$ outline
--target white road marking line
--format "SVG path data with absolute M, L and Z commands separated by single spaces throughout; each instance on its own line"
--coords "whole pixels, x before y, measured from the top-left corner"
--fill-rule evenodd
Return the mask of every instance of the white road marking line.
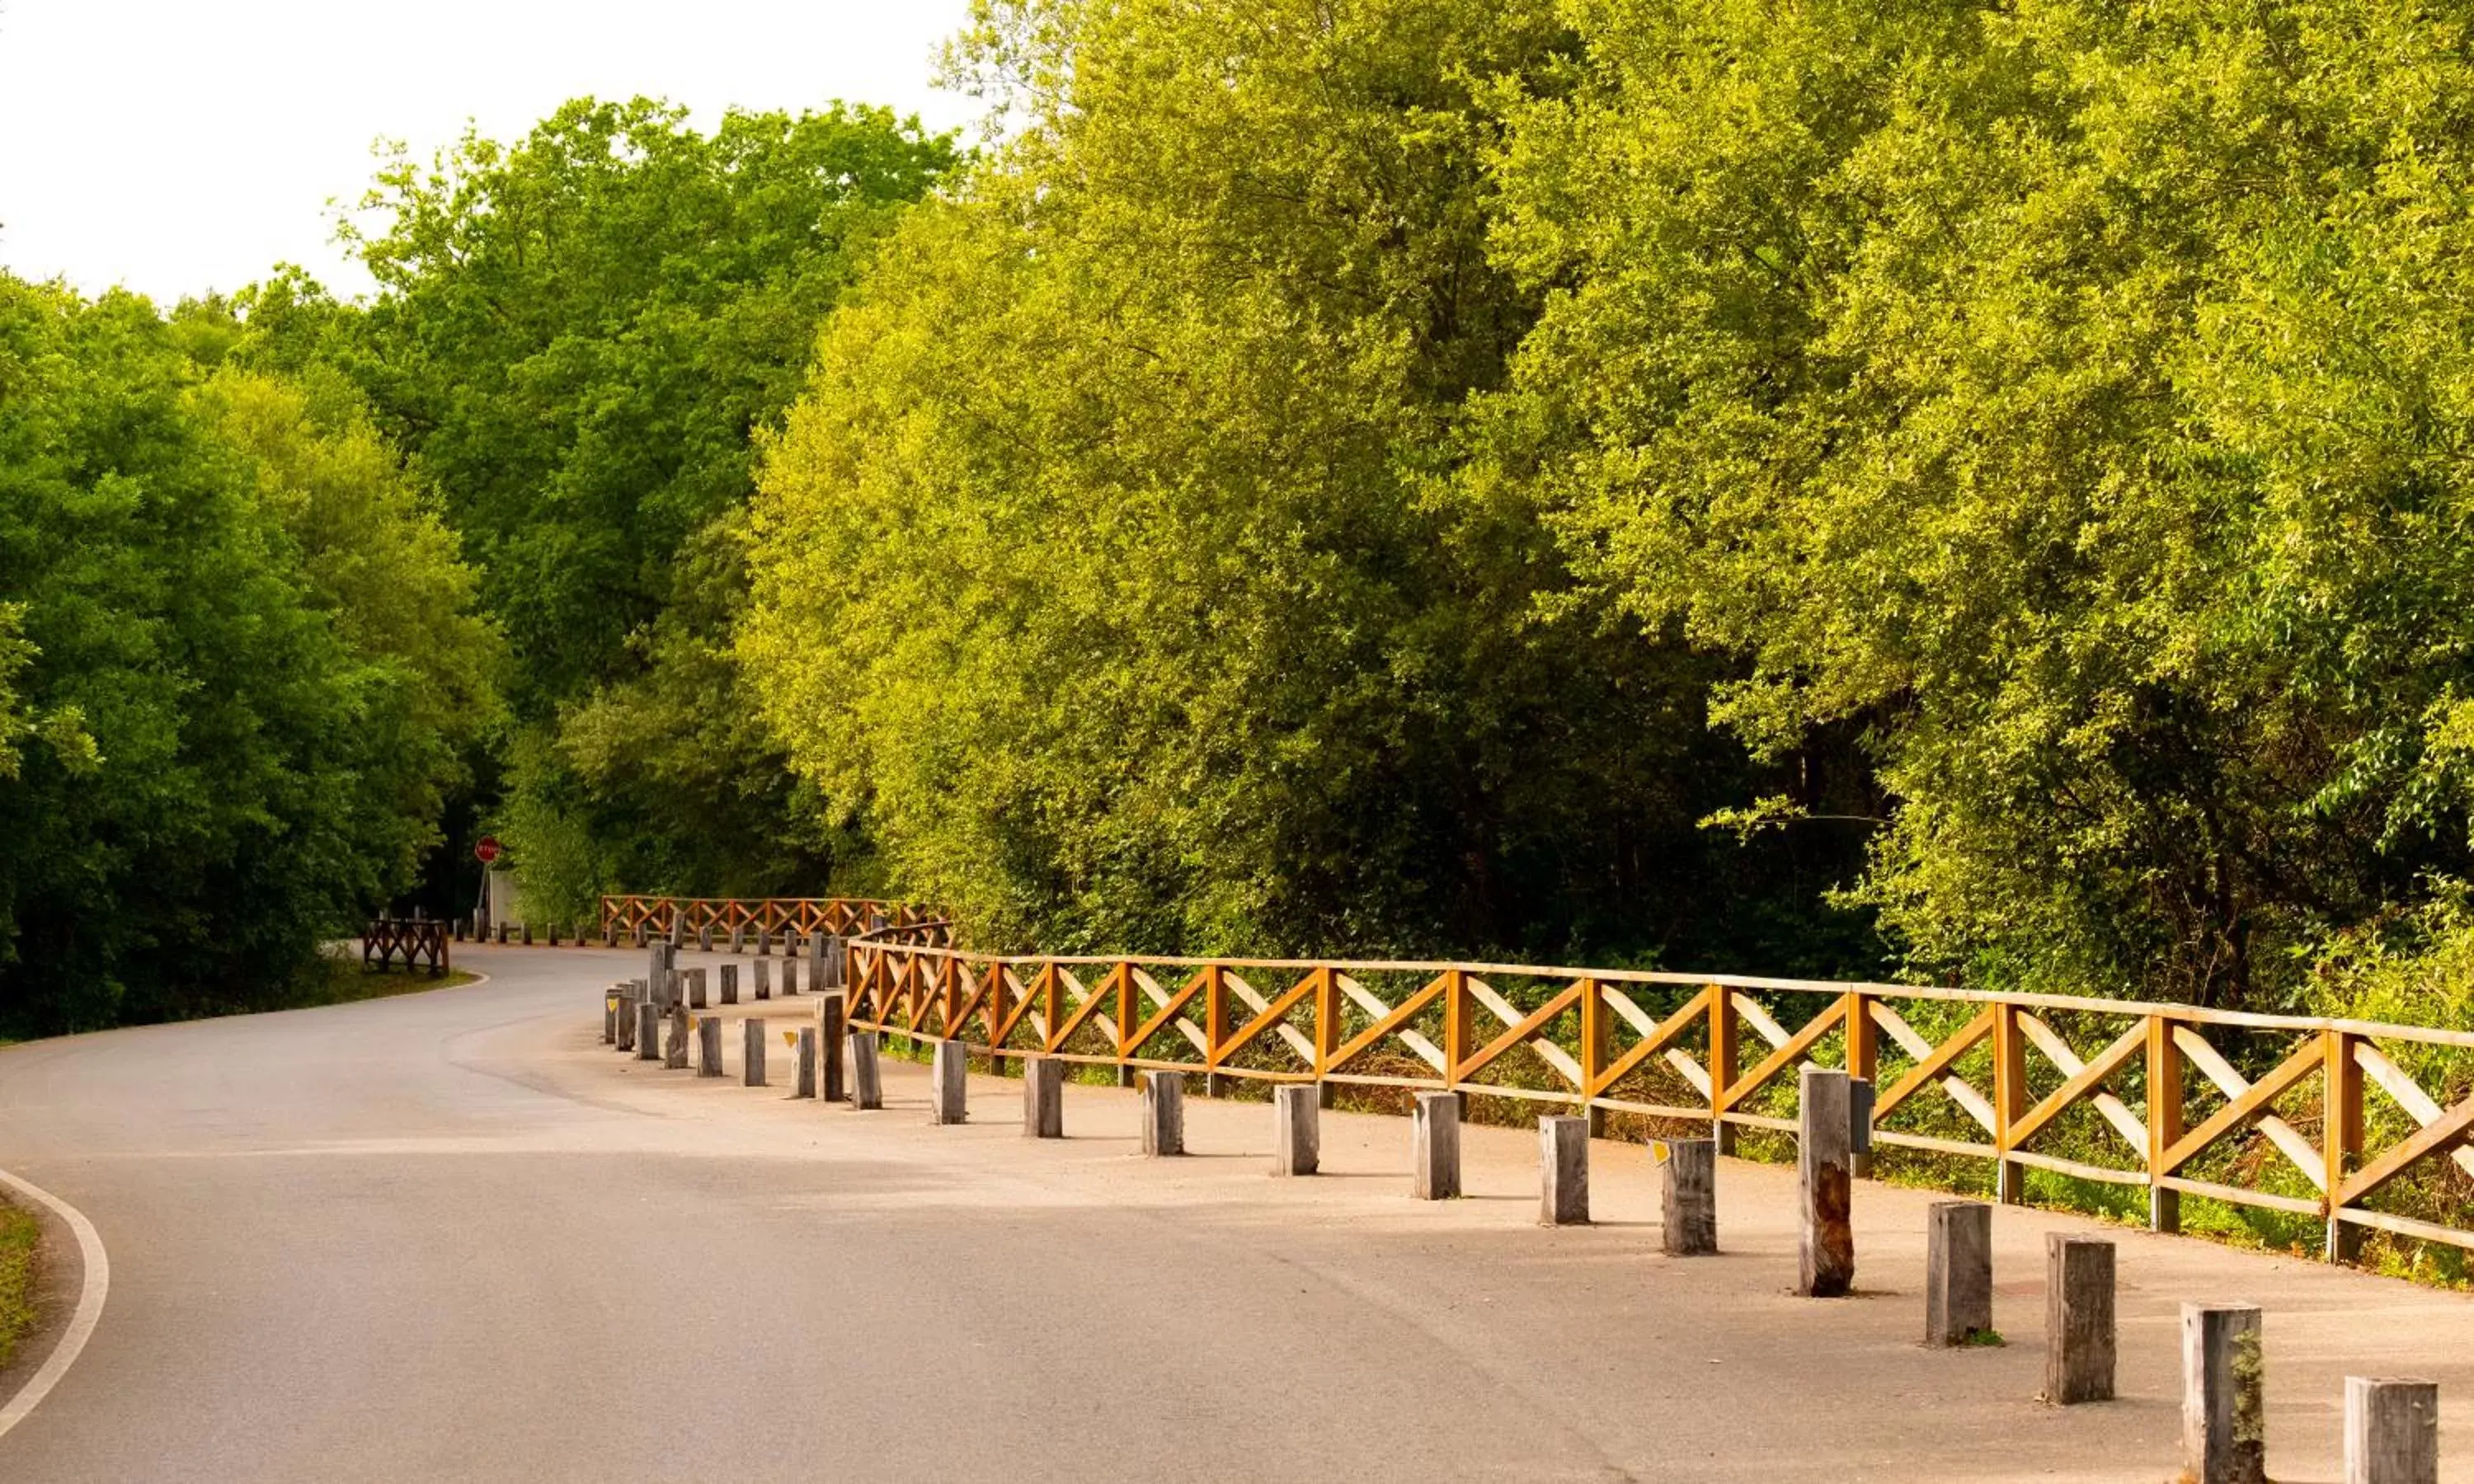
M 83 1288 L 72 1318 L 46 1361 L 5 1406 L 0 1406 L 0 1436 L 4 1436 L 30 1414 L 68 1372 L 99 1323 L 108 1294 L 109 1279 L 109 1261 L 104 1246 L 92 1223 L 73 1206 L 2 1169 L 0 1183 L 45 1206 L 68 1225 L 79 1242 L 83 1272 Z

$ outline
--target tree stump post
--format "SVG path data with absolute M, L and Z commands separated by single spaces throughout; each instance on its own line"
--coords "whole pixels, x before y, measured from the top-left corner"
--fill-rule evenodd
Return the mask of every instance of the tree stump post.
M 1036 1055 L 1027 1059 L 1024 1068 L 1024 1135 L 1033 1138 L 1062 1138 L 1062 1091 L 1065 1064 L 1052 1056 Z
M 967 1120 L 967 1062 L 964 1041 L 947 1036 L 935 1041 L 932 1059 L 931 1122 L 937 1125 L 959 1125 Z
M 2348 1376 L 2345 1385 L 2345 1445 L 2344 1484 L 2438 1484 L 2438 1400 L 2437 1381 L 2417 1378 Z
M 1319 1171 L 1320 1139 L 1319 1117 L 1325 1083 L 1276 1085 L 1273 1089 L 1274 1132 L 1271 1174 L 1279 1177 L 1310 1177 Z
M 2048 1233 L 2047 1336 L 2048 1340 L 2046 1400 L 2055 1405 L 2070 1405 L 2111 1399 L 2115 1396 L 2116 1330 L 2115 1293 L 2115 1245 L 2111 1240 L 2058 1233 Z
M 1146 1074 L 1141 1085 L 1141 1151 L 1145 1156 L 1167 1157 L 1184 1154 L 1182 1111 L 1183 1078 L 1181 1073 L 1154 1071 Z
M 2186 1304 L 2182 1307 L 2182 1348 L 2184 1372 L 2181 1448 L 2188 1484 L 2265 1484 L 2264 1352 L 2261 1310 L 2254 1306 Z
M 1589 1148 L 1587 1118 L 1579 1115 L 1542 1115 L 1539 1120 L 1540 1169 L 1540 1224 L 1547 1226 L 1577 1225 L 1589 1223 Z
M 1800 1068 L 1799 1152 L 1800 1258 L 1797 1293 L 1809 1297 L 1840 1297 L 1850 1292 L 1856 1266 L 1852 1228 L 1852 1134 L 1849 1079 L 1845 1071 L 1807 1065 Z
M 1992 1208 L 1979 1201 L 1938 1201 L 1929 1206 L 1926 1302 L 1926 1345 L 1935 1347 L 1962 1346 L 1993 1333 L 1992 1298 Z
M 1412 1114 L 1413 1169 L 1412 1197 L 1420 1200 L 1455 1199 L 1461 1195 L 1460 1099 L 1450 1091 L 1430 1091 L 1418 1093 Z
M 1718 1252 L 1715 1194 L 1716 1143 L 1713 1137 L 1653 1141 L 1652 1149 L 1661 1173 L 1661 1250 L 1670 1257 L 1708 1255 Z

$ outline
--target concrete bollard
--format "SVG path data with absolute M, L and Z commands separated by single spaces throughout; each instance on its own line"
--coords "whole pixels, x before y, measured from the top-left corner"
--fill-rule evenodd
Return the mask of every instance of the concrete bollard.
M 2182 1348 L 2184 1371 L 2182 1450 L 2187 1484 L 2265 1484 L 2264 1356 L 2261 1310 L 2254 1306 L 2187 1304 L 2182 1304 Z
M 722 1024 L 719 1016 L 704 1015 L 696 1017 L 696 1024 L 699 1053 L 698 1076 L 717 1079 L 724 1075 L 721 1034 Z
M 661 1009 L 647 997 L 637 1004 L 636 1044 L 635 1051 L 638 1061 L 660 1061 Z
M 1799 1187 L 1800 1241 L 1799 1294 L 1809 1297 L 1840 1297 L 1851 1291 L 1856 1265 L 1852 1226 L 1852 1102 L 1847 1072 L 1807 1065 L 1800 1069 Z
M 725 1006 L 736 1005 L 739 999 L 738 985 L 738 965 L 731 963 L 724 963 L 718 967 L 718 990 L 719 1003 Z
M 931 1122 L 937 1125 L 959 1125 L 967 1120 L 967 1064 L 965 1043 L 956 1038 L 944 1038 L 935 1042 L 932 1060 Z
M 765 1021 L 758 1017 L 750 1017 L 742 1022 L 743 1040 L 742 1084 L 746 1087 L 757 1088 L 767 1086 L 765 1039 L 768 1029 Z
M 1576 1115 L 1548 1115 L 1540 1117 L 1541 1191 L 1540 1220 L 1542 1225 L 1555 1226 L 1589 1223 L 1588 1118 Z
M 667 1009 L 663 1017 L 666 1035 L 664 1050 L 664 1064 L 667 1069 L 687 1069 L 689 1065 L 689 1046 L 690 1033 L 687 1014 L 683 1005 L 673 1004 Z
M 760 959 L 752 965 L 753 996 L 758 1002 L 770 999 L 769 962 Z
M 795 1064 L 794 1099 L 814 1099 L 817 1095 L 817 1051 L 819 1043 L 817 1028 L 813 1026 L 803 1026 L 796 1029 L 793 1046 Z
M 855 1112 L 882 1109 L 882 1099 L 877 1034 L 873 1032 L 850 1032 L 846 1039 L 845 1050 L 847 1055 L 850 1090 L 848 1098 Z
M 1977 1201 L 1938 1201 L 1929 1207 L 1926 1290 L 1926 1345 L 1936 1347 L 1963 1346 L 1994 1332 L 1992 1310 L 1992 1207 Z
M 825 994 L 818 999 L 816 1017 L 819 1059 L 818 1075 L 820 1099 L 829 1102 L 842 1102 L 846 1096 L 843 1052 L 844 1048 L 844 1001 L 840 994 Z
M 1716 1142 L 1712 1137 L 1652 1142 L 1661 1176 L 1662 1251 L 1669 1256 L 1710 1255 L 1718 1252 L 1715 1192 Z
M 1319 1084 L 1280 1084 L 1273 1088 L 1273 1139 L 1271 1174 L 1282 1177 L 1315 1176 L 1319 1169 L 1320 1144 L 1319 1113 L 1322 1102 Z
M 2048 1233 L 2047 1335 L 2048 1339 L 2046 1400 L 2060 1406 L 2112 1399 L 2115 1395 L 2116 1328 L 2115 1305 L 2115 1245 L 2111 1240 L 2058 1233 Z
M 1062 1138 L 1062 1090 L 1066 1064 L 1052 1056 L 1033 1056 L 1027 1059 L 1024 1068 L 1024 1132 L 1026 1137 L 1036 1138 Z
M 2437 1484 L 2438 1477 L 2438 1382 L 2416 1378 L 2348 1376 L 2345 1385 L 2345 1447 L 2344 1484 Z
M 1141 1152 L 1147 1156 L 1180 1156 L 1184 1154 L 1182 1108 L 1184 1083 L 1182 1073 L 1152 1071 L 1144 1076 L 1141 1090 Z
M 690 1009 L 702 1010 L 708 1008 L 707 970 L 702 968 L 696 968 L 685 971 L 687 978 Z
M 1413 1198 L 1423 1200 L 1454 1199 L 1462 1194 L 1460 1144 L 1460 1098 L 1447 1090 L 1417 1093 L 1412 1114 Z

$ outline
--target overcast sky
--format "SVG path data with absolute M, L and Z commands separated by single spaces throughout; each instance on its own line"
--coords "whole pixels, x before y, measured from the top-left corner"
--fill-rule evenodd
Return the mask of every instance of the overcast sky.
M 163 300 L 256 280 L 276 261 L 301 262 L 342 292 L 360 292 L 368 280 L 333 248 L 328 199 L 356 200 L 370 178 L 374 139 L 402 139 L 424 156 L 457 137 L 469 118 L 494 137 L 514 136 L 570 96 L 663 96 L 691 107 L 707 123 L 728 106 L 796 109 L 839 98 L 887 105 L 937 128 L 970 123 L 973 101 L 931 87 L 935 44 L 961 25 L 968 0 L 433 0 L 383 6 L 363 0 L 0 0 L 0 265 L 32 279 L 62 275 L 90 293 L 120 283 Z

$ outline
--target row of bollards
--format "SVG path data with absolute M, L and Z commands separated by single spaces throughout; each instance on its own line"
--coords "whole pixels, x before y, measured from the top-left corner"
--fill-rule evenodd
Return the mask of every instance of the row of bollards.
M 2182 1310 L 2184 1477 L 2195 1484 L 2265 1484 L 2265 1362 L 2259 1308 L 2186 1303 Z M 1807 1066 L 1800 1077 L 1798 1292 L 1823 1298 L 1851 1292 L 1855 1267 L 1852 1217 L 1853 1170 L 1870 1121 L 1869 1088 L 1835 1070 Z M 2062 1406 L 2107 1400 L 2116 1396 L 2116 1243 L 2102 1237 L 2056 1233 L 2047 1234 L 2045 1400 Z M 2437 1484 L 2438 1386 L 2429 1379 L 2348 1376 L 2345 1391 L 2345 1484 Z M 1941 1201 L 1928 1209 L 1924 1341 L 1938 1348 L 2000 1343 L 1993 1322 L 1993 1207 L 1978 1201 Z M 666 945 L 657 946 L 647 976 L 606 991 L 603 1042 L 678 1069 L 687 1066 L 689 1004 L 702 1005 L 701 970 L 691 970 L 682 995 Z M 785 1033 L 796 1062 L 795 1096 L 882 1108 L 878 1035 L 845 1029 L 843 996 L 832 992 L 819 998 L 815 1023 Z M 1677 1257 L 1716 1253 L 1716 1139 L 1651 1140 L 1660 1185 L 1663 1251 Z M 1419 1092 L 1411 1119 L 1411 1196 L 1424 1201 L 1460 1195 L 1462 1093 Z M 1589 1119 L 1552 1114 L 1540 1119 L 1541 1224 L 1569 1225 L 1589 1222 Z M 1312 1176 L 1320 1170 L 1320 1086 L 1300 1080 L 1273 1087 L 1273 1175 Z M 1183 1073 L 1153 1068 L 1140 1078 L 1140 1146 L 1147 1157 L 1184 1154 Z M 1065 1059 L 1035 1054 L 1025 1060 L 1022 1095 L 1026 1137 L 1062 1138 Z M 931 1122 L 958 1125 L 967 1119 L 967 1045 L 950 1038 L 934 1042 L 930 1071 Z M 752 1017 L 743 1022 L 742 1082 L 766 1086 L 766 1021 Z M 699 1076 L 722 1077 L 720 1017 L 693 1017 Z M 722 1003 L 735 1002 L 734 966 L 722 966 Z

